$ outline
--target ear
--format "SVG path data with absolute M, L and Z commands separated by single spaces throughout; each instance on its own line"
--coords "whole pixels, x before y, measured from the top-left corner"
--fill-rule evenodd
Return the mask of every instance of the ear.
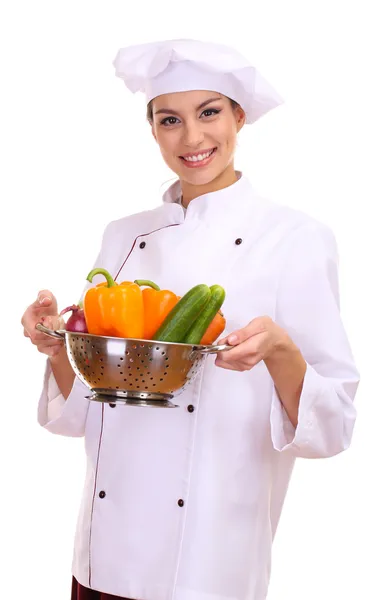
M 237 134 L 241 130 L 244 125 L 246 121 L 246 115 L 243 109 L 239 106 L 236 109 L 236 116 Z
M 155 132 L 154 125 L 152 122 L 151 127 L 152 134 L 156 142 L 158 143 L 157 137 Z

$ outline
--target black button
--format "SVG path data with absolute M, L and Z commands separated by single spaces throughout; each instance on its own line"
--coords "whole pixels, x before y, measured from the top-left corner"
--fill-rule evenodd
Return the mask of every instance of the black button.
M 194 412 L 194 407 L 193 405 L 189 405 L 187 408 L 187 409 L 190 413 Z
M 114 403 L 109 403 L 109 405 L 111 408 L 115 408 L 116 406 L 116 404 Z
M 100 491 L 99 496 L 101 499 L 105 498 L 106 494 L 105 491 Z
M 178 500 L 178 505 L 181 507 L 185 506 L 184 505 L 184 501 L 181 499 Z
M 145 243 L 144 241 L 140 243 L 139 247 L 142 249 L 144 249 L 146 245 L 146 241 Z
M 237 238 L 239 239 L 236 239 L 235 243 L 236 245 L 240 245 L 242 242 L 243 241 L 242 238 Z

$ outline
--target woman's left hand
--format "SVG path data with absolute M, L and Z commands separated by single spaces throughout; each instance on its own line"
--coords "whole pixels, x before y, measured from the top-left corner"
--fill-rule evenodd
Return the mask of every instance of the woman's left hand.
M 226 369 L 240 371 L 246 371 L 251 369 L 261 361 L 269 359 L 279 350 L 284 348 L 292 342 L 287 333 L 280 327 L 268 316 L 262 316 L 254 319 L 245 327 L 230 334 L 224 338 L 220 339 L 217 344 L 225 344 L 232 345 L 233 349 L 218 353 L 215 363 L 218 366 Z

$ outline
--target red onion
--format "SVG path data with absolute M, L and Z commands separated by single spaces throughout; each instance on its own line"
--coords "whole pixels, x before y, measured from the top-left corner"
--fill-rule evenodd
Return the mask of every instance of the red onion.
M 66 323 L 66 330 L 79 333 L 88 333 L 85 317 L 84 310 L 77 305 L 73 305 L 64 309 L 60 312 L 60 316 L 72 310 L 72 314 Z

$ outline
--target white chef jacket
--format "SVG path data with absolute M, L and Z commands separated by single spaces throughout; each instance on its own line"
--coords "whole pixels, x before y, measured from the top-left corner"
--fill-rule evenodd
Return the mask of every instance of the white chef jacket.
M 238 173 L 239 180 L 229 187 L 194 199 L 185 212 L 178 202 L 181 189 L 178 181 L 169 188 L 160 207 L 112 222 L 106 229 L 96 265 L 110 271 L 119 280 L 149 279 L 181 296 L 198 283 L 221 284 L 227 292 L 224 308 L 227 323 L 226 334 L 245 326 L 254 318 L 266 314 L 287 331 L 301 351 L 307 363 L 296 430 L 288 419 L 263 361 L 245 373 L 215 367 L 215 356 L 208 356 L 200 376 L 175 400 L 176 409 L 142 408 L 119 405 L 113 407 L 86 400 L 89 391 L 77 378 L 66 402 L 60 394 L 48 363 L 39 408 L 39 423 L 53 433 L 70 436 L 85 436 L 87 467 L 85 487 L 78 520 L 72 572 L 81 585 L 104 592 L 138 600 L 265 600 L 270 576 L 271 546 L 296 457 L 330 457 L 349 447 L 355 419 L 354 399 L 359 378 L 339 312 L 336 242 L 330 229 L 302 212 L 273 203 L 257 194 L 244 176 Z

